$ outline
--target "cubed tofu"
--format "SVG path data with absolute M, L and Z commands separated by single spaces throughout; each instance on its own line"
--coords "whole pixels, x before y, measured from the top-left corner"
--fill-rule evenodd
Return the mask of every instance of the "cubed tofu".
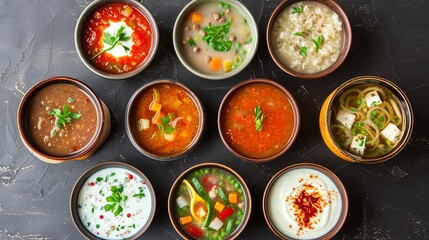
M 350 151 L 355 154 L 360 156 L 364 155 L 365 148 L 366 136 L 365 136 L 361 134 L 357 134 L 356 136 L 353 136 L 352 141 L 350 147 Z
M 201 219 L 203 217 L 206 215 L 206 211 L 201 207 L 200 207 L 197 212 L 197 213 Z
M 382 101 L 377 92 L 378 91 L 374 91 L 376 90 L 370 92 L 365 95 L 365 99 L 366 105 L 370 107 L 378 105 L 382 103 Z
M 356 116 L 356 115 L 350 113 L 343 110 L 339 110 L 338 115 L 337 113 L 336 121 L 337 121 L 344 126 L 349 129 L 351 129 L 355 120 Z
M 381 131 L 381 135 L 386 139 L 393 143 L 394 143 L 399 140 L 399 138 L 401 134 L 401 130 L 395 125 L 391 123 L 389 123 L 385 129 Z

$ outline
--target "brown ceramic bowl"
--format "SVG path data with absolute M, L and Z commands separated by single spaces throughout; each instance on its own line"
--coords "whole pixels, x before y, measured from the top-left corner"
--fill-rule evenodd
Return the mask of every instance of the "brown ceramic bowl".
M 334 90 L 327 98 L 322 106 L 319 119 L 319 123 L 320 129 L 324 142 L 333 153 L 342 159 L 351 162 L 356 162 L 368 164 L 379 163 L 390 159 L 399 154 L 409 141 L 412 134 L 414 122 L 414 118 L 411 104 L 405 93 L 396 85 L 390 81 L 380 77 L 374 76 L 360 76 L 347 81 Z M 365 84 L 369 84 L 382 87 L 392 93 L 397 99 L 397 108 L 402 116 L 401 133 L 399 140 L 394 144 L 392 148 L 385 153 L 371 156 L 366 156 L 365 154 L 362 156 L 355 154 L 347 150 L 336 141 L 332 132 L 331 127 L 336 121 L 333 116 L 334 112 L 334 105 L 338 103 L 341 95 L 350 88 L 364 85 Z M 379 141 L 383 141 L 381 137 Z M 391 123 L 394 123 L 392 119 Z
M 18 108 L 17 117 L 18 128 L 20 136 L 24 145 L 34 156 L 47 163 L 60 163 L 69 160 L 82 160 L 87 158 L 93 154 L 102 144 L 108 136 L 110 131 L 110 114 L 107 107 L 86 84 L 78 80 L 68 77 L 57 76 L 41 81 L 29 89 L 22 99 Z M 64 155 L 58 155 L 47 152 L 38 147 L 40 143 L 36 143 L 30 133 L 29 118 L 29 106 L 31 103 L 34 96 L 40 91 L 46 87 L 53 85 L 54 84 L 69 84 L 76 87 L 84 93 L 88 100 L 92 102 L 96 112 L 96 125 L 93 136 L 89 142 L 81 148 L 76 150 L 70 154 Z M 55 106 L 60 108 L 65 104 L 71 104 L 64 101 L 60 106 Z M 54 123 L 50 124 L 50 128 L 54 127 Z M 48 116 L 49 111 L 46 111 L 46 116 Z M 30 131 L 34 134 L 34 129 Z
M 282 11 L 292 4 L 300 2 L 304 2 L 301 0 L 285 0 L 279 4 L 272 14 L 269 21 L 266 34 L 267 43 L 270 54 L 276 64 L 280 68 L 285 72 L 295 77 L 305 79 L 315 79 L 323 77 L 331 73 L 340 66 L 345 59 L 350 49 L 352 40 L 352 32 L 350 24 L 347 15 L 335 0 L 309 0 L 311 1 L 318 2 L 329 7 L 331 9 L 338 15 L 342 22 L 343 38 L 341 49 L 338 57 L 330 66 L 323 70 L 316 72 L 312 73 L 308 73 L 300 72 L 285 64 L 284 64 L 276 50 L 272 34 L 274 22 L 277 20 Z M 323 47 L 323 41 L 322 44 L 321 50 Z M 293 36 L 298 38 L 300 36 Z M 310 46 L 307 47 L 310 49 Z
M 128 164 L 120 162 L 107 162 L 96 165 L 82 174 L 72 189 L 70 200 L 70 212 L 74 225 L 85 239 L 95 240 L 106 239 L 105 231 L 112 232 L 110 227 L 114 226 L 114 234 L 129 234 L 126 236 L 115 236 L 120 239 L 136 239 L 142 235 L 149 227 L 155 214 L 156 204 L 155 192 L 148 178 L 138 169 Z M 106 206 L 113 202 L 107 199 L 112 193 L 112 186 L 118 187 L 122 186 L 123 190 L 120 194 L 123 199 L 127 195 L 126 203 L 121 203 L 122 210 L 116 217 L 114 214 L 118 210 L 118 206 L 114 211 L 106 211 Z M 86 196 L 90 196 L 93 201 L 86 201 Z M 110 238 L 114 237 L 111 233 Z
M 223 99 L 220 105 L 218 115 L 218 125 L 219 133 L 223 142 L 229 151 L 239 158 L 252 162 L 258 163 L 270 161 L 285 153 L 293 144 L 298 134 L 300 125 L 300 117 L 298 105 L 292 95 L 281 85 L 273 80 L 263 79 L 253 79 L 241 82 L 230 89 Z M 255 108 L 259 105 L 262 111 L 261 115 L 266 113 L 259 133 L 256 128 L 255 113 Z
M 300 163 L 286 167 L 273 176 L 267 185 L 263 198 L 263 210 L 265 219 L 268 225 L 275 235 L 282 239 L 330 239 L 338 232 L 344 223 L 347 216 L 348 208 L 348 197 L 344 186 L 335 174 L 323 166 L 311 163 Z M 313 204 L 310 208 L 305 208 L 299 202 L 306 202 L 311 196 Z M 305 217 L 309 217 L 310 224 L 305 226 L 305 221 L 299 220 L 299 217 Z M 311 212 L 314 210 L 320 210 L 317 215 L 308 215 L 307 211 Z M 320 220 L 320 224 L 314 224 L 316 220 Z M 310 197 L 307 193 L 313 193 Z M 302 226 L 304 226 L 301 230 L 298 229 Z M 326 207 L 317 207 L 322 205 Z
M 176 81 L 170 80 L 156 80 L 146 84 L 137 90 L 131 97 L 128 103 L 126 111 L 125 121 L 127 133 L 128 136 L 134 146 L 139 152 L 152 159 L 163 161 L 175 160 L 184 156 L 193 150 L 198 145 L 202 138 L 205 128 L 205 112 L 203 106 L 195 93 L 184 85 Z M 157 142 L 164 142 L 164 144 L 160 144 L 156 149 L 162 148 L 165 153 L 158 152 L 154 152 L 153 149 L 149 149 L 149 144 L 153 144 L 148 141 L 146 142 L 147 146 L 143 145 L 142 135 L 143 133 L 139 133 L 136 123 L 140 117 L 136 116 L 143 113 L 146 109 L 149 113 L 144 117 L 149 118 L 150 126 L 148 130 L 142 130 L 145 131 L 151 131 L 151 135 L 147 138 L 163 137 L 160 134 L 160 129 L 152 121 L 154 117 L 150 116 L 150 114 L 155 113 L 148 110 L 148 106 L 140 106 L 140 102 L 144 94 L 150 91 L 152 97 L 152 88 L 164 85 L 171 85 L 177 87 L 191 99 L 195 105 L 198 112 L 198 125 L 194 136 L 190 142 L 181 149 L 172 149 L 176 146 L 179 147 L 179 144 L 173 145 L 174 141 L 170 142 L 162 141 L 158 139 Z M 168 107 L 172 110 L 172 106 L 168 105 L 162 107 L 161 111 L 168 111 Z M 184 118 L 182 121 L 189 121 L 184 123 L 192 124 L 194 119 L 193 117 L 191 122 Z M 173 109 L 172 112 L 177 114 L 178 110 Z M 170 92 L 166 92 L 166 94 L 170 94 Z M 162 95 L 160 99 L 164 99 Z M 179 117 L 186 117 L 184 116 L 176 116 Z M 176 133 L 180 136 L 179 132 Z
M 159 34 L 157 24 L 155 19 L 151 13 L 143 4 L 138 1 L 132 0 L 104 0 L 102 1 L 94 1 L 91 3 L 84 9 L 79 18 L 76 25 L 74 34 L 75 46 L 79 57 L 86 67 L 99 76 L 110 79 L 122 79 L 129 78 L 138 74 L 144 70 L 151 62 L 154 58 L 158 48 L 159 42 Z M 151 28 L 151 45 L 145 59 L 134 69 L 126 72 L 116 73 L 109 72 L 96 66 L 88 55 L 83 46 L 84 39 L 83 35 L 88 19 L 100 8 L 111 3 L 121 3 L 133 6 L 136 9 L 145 17 Z
M 236 239 L 244 229 L 250 217 L 252 205 L 250 192 L 244 180 L 240 176 L 239 174 L 232 169 L 224 165 L 216 163 L 203 163 L 194 166 L 188 169 L 179 176 L 173 184 L 168 197 L 168 211 L 170 220 L 177 233 L 184 239 L 195 239 L 182 228 L 177 211 L 178 207 L 177 200 L 177 193 L 181 188 L 182 183 L 184 179 L 187 179 L 195 190 L 195 185 L 190 177 L 197 178 L 203 189 L 211 200 L 210 201 L 216 200 L 216 203 L 221 203 L 224 205 L 224 209 L 228 208 L 228 204 L 222 201 L 216 190 L 213 191 L 216 198 L 212 198 L 207 188 L 210 184 L 212 189 L 222 187 L 224 193 L 229 197 L 227 188 L 228 180 L 235 186 L 241 185 L 240 186 L 238 191 L 236 186 L 232 191 L 238 192 L 242 197 L 244 205 L 240 207 L 239 204 L 231 204 L 235 211 L 230 217 L 224 220 L 224 223 L 217 233 L 213 230 L 213 234 L 221 234 L 220 232 L 224 231 L 227 226 L 227 222 L 231 217 L 235 222 L 239 217 L 242 219 L 240 223 L 234 223 L 234 224 L 230 233 L 221 236 L 216 235 L 222 239 Z M 206 181 L 201 181 L 200 178 L 203 178 L 212 173 L 215 177 L 220 176 L 212 186 L 210 180 Z M 219 217 L 219 213 L 215 207 L 212 223 L 214 219 Z M 198 226 L 192 222 L 183 226 Z M 219 171 L 225 171 L 228 175 L 221 176 L 222 172 Z M 237 197 L 239 202 L 241 197 Z M 215 201 L 211 203 L 215 206 Z M 187 208 L 187 205 L 181 208 Z M 223 184 L 219 184 L 221 181 Z M 189 209 L 185 210 L 189 212 Z M 207 213 L 206 216 L 210 214 Z

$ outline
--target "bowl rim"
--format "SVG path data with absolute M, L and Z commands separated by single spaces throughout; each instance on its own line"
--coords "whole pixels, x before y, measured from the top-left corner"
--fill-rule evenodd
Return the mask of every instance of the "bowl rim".
M 175 52 L 180 61 L 185 68 L 192 73 L 197 76 L 205 79 L 212 80 L 223 80 L 234 76 L 238 74 L 246 68 L 251 62 L 255 56 L 258 48 L 259 42 L 259 34 L 258 25 L 254 18 L 252 14 L 247 8 L 244 4 L 239 1 L 231 0 L 192 0 L 182 9 L 176 19 L 172 33 L 173 37 L 173 43 Z M 180 34 L 178 34 L 179 28 L 182 24 L 183 20 L 186 16 L 190 10 L 199 5 L 209 3 L 218 3 L 221 2 L 226 2 L 231 5 L 239 11 L 244 17 L 245 14 L 252 32 L 253 30 L 253 41 L 252 41 L 254 45 L 253 50 L 246 61 L 243 62 L 239 68 L 224 74 L 216 75 L 212 75 L 203 73 L 198 70 L 190 65 L 182 53 L 181 46 L 181 39 L 179 39 Z
M 127 105 L 125 113 L 125 126 L 128 137 L 135 148 L 141 153 L 147 157 L 155 160 L 162 161 L 169 161 L 176 160 L 186 155 L 196 148 L 201 141 L 203 137 L 205 131 L 206 125 L 206 115 L 204 107 L 199 98 L 192 90 L 185 85 L 175 80 L 169 79 L 158 79 L 147 83 L 142 86 L 136 90 L 130 98 Z M 170 156 L 158 155 L 152 153 L 142 147 L 134 136 L 134 133 L 132 129 L 132 125 L 130 121 L 132 120 L 132 112 L 134 109 L 136 102 L 143 93 L 148 89 L 153 86 L 163 84 L 169 84 L 177 86 L 183 89 L 191 98 L 196 106 L 198 112 L 199 118 L 199 125 L 198 130 L 193 139 L 187 147 L 182 151 L 176 154 Z
M 144 4 L 135 0 L 97 0 L 92 2 L 83 10 L 78 19 L 75 28 L 74 35 L 74 39 L 75 47 L 80 59 L 88 69 L 99 76 L 109 79 L 121 80 L 132 77 L 138 74 L 148 67 L 149 65 L 155 57 L 159 46 L 159 38 L 160 38 L 158 26 L 156 21 L 150 10 L 143 5 Z M 82 44 L 82 34 L 85 23 L 89 16 L 97 9 L 104 6 L 113 3 L 122 3 L 131 5 L 141 12 L 142 14 L 147 20 L 152 30 L 152 37 L 151 46 L 149 52 L 147 56 L 140 64 L 136 69 L 127 72 L 121 73 L 111 73 L 104 71 L 100 69 L 91 62 L 86 54 L 83 49 Z
M 300 125 L 300 113 L 298 104 L 292 94 L 283 86 L 274 80 L 262 78 L 257 78 L 253 79 L 249 79 L 241 82 L 232 87 L 226 94 L 223 98 L 221 102 L 219 107 L 217 119 L 218 131 L 222 141 L 228 150 L 234 155 L 240 159 L 255 163 L 263 163 L 274 160 L 282 155 L 290 149 L 295 141 L 299 133 Z M 224 136 L 222 125 L 222 113 L 225 106 L 230 96 L 237 90 L 245 86 L 254 83 L 263 83 L 271 85 L 280 89 L 290 102 L 293 111 L 294 117 L 294 124 L 292 133 L 288 141 L 282 150 L 278 153 L 274 155 L 264 158 L 254 158 L 243 155 L 238 152 L 229 144 Z
M 280 177 L 290 171 L 297 169 L 303 168 L 307 168 L 315 170 L 328 177 L 335 185 L 338 189 L 341 196 L 342 208 L 340 216 L 337 223 L 324 235 L 317 239 L 329 239 L 336 235 L 345 223 L 347 217 L 349 205 L 348 196 L 346 189 L 342 182 L 334 172 L 323 166 L 318 164 L 312 163 L 296 163 L 283 168 L 274 175 L 267 184 L 267 185 L 264 191 L 262 205 L 264 217 L 267 224 L 271 230 L 275 235 L 281 239 L 293 239 L 295 238 L 288 237 L 275 227 L 271 220 L 269 216 L 268 209 L 268 196 L 271 189 L 273 185 L 277 180 Z
M 272 14 L 270 18 L 267 26 L 266 37 L 267 47 L 271 57 L 277 66 L 284 72 L 294 77 L 302 79 L 318 79 L 326 76 L 333 72 L 343 63 L 347 56 L 350 50 L 352 42 L 352 29 L 347 15 L 338 3 L 334 0 L 283 0 L 275 9 Z M 326 6 L 335 12 L 341 18 L 343 25 L 343 40 L 344 38 L 342 49 L 337 59 L 334 63 L 324 70 L 314 73 L 302 73 L 295 71 L 281 62 L 281 60 L 277 57 L 271 42 L 271 33 L 273 25 L 279 14 L 289 5 L 298 2 L 302 2 L 304 1 L 309 1 L 318 2 Z
M 114 167 L 126 169 L 133 172 L 137 175 L 144 181 L 147 187 L 151 194 L 152 207 L 148 218 L 146 222 L 138 232 L 134 235 L 127 239 L 134 240 L 141 236 L 150 226 L 155 215 L 156 207 L 156 195 L 153 187 L 151 183 L 145 174 L 141 171 L 135 167 L 129 164 L 122 162 L 103 162 L 92 167 L 80 175 L 73 187 L 71 191 L 70 197 L 70 201 L 69 210 L 73 223 L 78 230 L 84 238 L 97 240 L 98 239 L 102 239 L 90 233 L 81 222 L 80 218 L 75 206 L 81 189 L 85 181 L 91 176 L 95 173 L 103 169 L 108 168 Z
M 54 162 L 58 161 L 59 162 L 76 159 L 86 155 L 92 151 L 102 139 L 101 138 L 102 132 L 104 128 L 106 117 L 103 108 L 102 101 L 90 87 L 81 81 L 70 77 L 62 76 L 55 76 L 38 82 L 29 89 L 24 95 L 19 104 L 17 112 L 17 127 L 22 141 L 29 151 L 33 153 L 36 157 L 40 156 Z M 36 93 L 47 86 L 60 83 L 70 84 L 85 92 L 91 99 L 94 107 L 97 113 L 97 127 L 92 138 L 88 144 L 74 154 L 71 154 L 63 156 L 58 156 L 50 155 L 40 150 L 32 144 L 27 135 L 25 120 L 24 118 L 25 114 L 24 112 L 29 102 Z
M 368 164 L 374 164 L 386 161 L 392 158 L 401 152 L 405 147 L 409 141 L 411 137 L 413 131 L 414 121 L 414 115 L 412 109 L 411 103 L 403 90 L 398 86 L 394 83 L 382 77 L 376 76 L 359 76 L 350 79 L 343 83 L 339 86 L 332 92 L 332 96 L 329 100 L 326 110 L 327 110 L 326 119 L 326 129 L 328 134 L 331 139 L 335 139 L 330 129 L 330 120 L 331 114 L 329 114 L 332 108 L 334 102 L 341 93 L 352 85 L 359 85 L 362 83 L 366 84 L 367 83 L 377 84 L 386 88 L 394 94 L 399 101 L 403 101 L 405 104 L 402 105 L 401 110 L 405 115 L 409 120 L 406 125 L 407 131 L 404 130 L 404 133 L 397 145 L 385 154 L 375 157 L 364 158 L 360 156 L 355 155 L 346 150 L 334 142 L 337 149 L 344 155 L 356 162 Z M 404 109 L 406 105 L 408 109 Z
M 234 239 L 239 236 L 246 226 L 250 218 L 252 207 L 252 203 L 250 191 L 246 183 L 242 177 L 236 171 L 229 167 L 225 165 L 220 163 L 210 162 L 202 163 L 190 167 L 180 174 L 176 179 L 172 185 L 168 197 L 167 206 L 169 218 L 171 223 L 176 231 L 182 238 L 187 239 L 191 239 L 181 228 L 175 219 L 175 214 L 173 210 L 175 201 L 174 200 L 174 195 L 181 181 L 188 176 L 188 175 L 201 168 L 218 168 L 226 171 L 233 175 L 240 183 L 243 189 L 243 193 L 246 199 L 247 203 L 242 221 L 235 231 L 230 234 L 226 239 Z

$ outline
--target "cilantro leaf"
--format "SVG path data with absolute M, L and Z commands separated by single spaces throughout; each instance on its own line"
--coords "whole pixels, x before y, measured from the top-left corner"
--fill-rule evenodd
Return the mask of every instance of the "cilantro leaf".
M 323 41 L 324 40 L 323 35 L 319 35 L 317 39 L 312 39 L 312 40 L 316 46 L 316 51 L 317 53 L 320 48 Z
M 304 57 L 308 56 L 307 55 L 307 50 L 308 50 L 306 46 L 302 46 L 301 48 L 300 46 L 300 50 L 299 54 Z
M 227 34 L 231 25 L 232 20 L 230 19 L 228 22 L 222 25 L 215 26 L 210 23 L 205 28 L 204 26 L 204 30 L 206 34 L 207 35 L 203 37 L 203 41 L 207 42 L 207 43 L 213 50 L 221 52 L 230 50 L 232 46 L 232 41 L 226 38 L 226 34 Z
M 125 26 L 122 25 L 117 31 L 114 37 L 110 33 L 106 32 L 103 32 L 103 43 L 110 45 L 110 47 L 105 49 L 94 55 L 91 59 L 91 60 L 96 58 L 102 54 L 103 53 L 108 51 L 112 49 L 117 45 L 119 45 L 123 47 L 126 52 L 128 52 L 130 49 L 127 47 L 122 45 L 122 43 L 131 39 L 131 37 L 130 36 L 126 36 L 126 33 L 122 32 L 125 30 Z
M 81 118 L 81 114 L 74 112 L 69 111 L 69 108 L 67 104 L 64 104 L 62 110 L 58 108 L 53 109 L 52 111 L 47 114 L 55 117 L 56 128 L 51 129 L 51 137 L 52 137 L 56 135 L 57 128 L 61 130 L 63 128 L 66 123 L 70 123 L 72 118 L 73 119 L 77 120 Z

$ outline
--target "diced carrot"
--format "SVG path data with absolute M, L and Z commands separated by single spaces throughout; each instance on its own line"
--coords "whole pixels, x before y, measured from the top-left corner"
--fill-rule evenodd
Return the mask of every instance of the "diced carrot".
M 229 193 L 229 202 L 233 204 L 237 203 L 238 201 L 238 196 L 236 192 L 232 192 L 234 193 Z
M 201 14 L 197 12 L 193 12 L 191 16 L 191 19 L 193 23 L 201 23 L 202 21 L 202 16 Z
M 166 114 L 160 111 L 159 111 L 157 112 L 156 113 L 152 119 L 152 123 L 155 124 L 161 123 L 161 117 L 164 117 L 165 115 Z
M 221 59 L 217 57 L 214 57 L 210 63 L 210 69 L 214 71 L 217 71 L 221 69 L 222 63 Z
M 214 207 L 218 212 L 222 212 L 223 208 L 224 210 L 225 205 L 218 201 L 217 201 Z
M 189 216 L 181 217 L 180 220 L 181 224 L 184 225 L 188 223 L 192 222 L 192 216 L 188 215 Z
M 154 101 L 153 100 L 149 106 L 149 110 L 157 112 L 161 110 L 162 106 L 163 105 Z

